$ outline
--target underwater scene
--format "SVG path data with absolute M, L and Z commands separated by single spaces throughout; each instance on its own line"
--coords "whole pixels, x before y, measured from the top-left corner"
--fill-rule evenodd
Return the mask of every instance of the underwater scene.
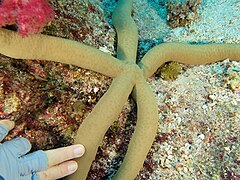
M 240 31 L 240 0 L 48 0 L 31 0 L 23 1 L 21 7 L 16 5 L 14 0 L 0 0 L 0 120 L 9 119 L 17 124 L 2 142 L 9 141 L 17 137 L 25 137 L 32 143 L 31 152 L 38 150 L 47 150 L 80 143 L 86 147 L 86 154 L 77 160 L 79 168 L 74 174 L 64 179 L 108 180 L 113 179 L 128 180 L 172 180 L 179 179 L 190 180 L 194 179 L 203 180 L 235 180 L 240 179 Z

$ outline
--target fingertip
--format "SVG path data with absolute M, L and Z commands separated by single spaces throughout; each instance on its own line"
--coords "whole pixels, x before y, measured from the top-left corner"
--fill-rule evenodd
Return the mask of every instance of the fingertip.
M 50 167 L 68 160 L 80 157 L 84 154 L 85 150 L 84 146 L 80 144 L 76 144 L 74 145 L 73 145 L 65 147 L 49 150 L 46 151 L 48 159 L 48 166 L 50 166 Z M 64 157 L 63 155 L 64 153 Z
M 15 122 L 14 121 L 6 120 L 1 120 L 0 123 L 2 125 L 8 129 L 9 131 L 13 129 L 15 125 Z
M 70 175 L 71 174 L 75 172 L 78 168 L 78 165 L 76 161 L 69 161 L 67 167 L 68 167 L 68 171 Z
M 9 126 L 9 130 L 12 130 L 15 126 L 15 122 L 14 121 L 10 121 L 8 122 Z
M 74 154 L 76 157 L 80 157 L 83 156 L 84 152 L 85 154 L 85 147 L 81 144 L 75 144 L 77 145 L 73 145 L 74 150 Z
M 57 165 L 50 167 L 44 171 L 42 171 L 38 172 L 38 177 L 39 175 L 40 179 L 57 179 L 65 177 L 72 174 L 77 171 L 78 167 L 78 165 L 76 161 L 72 160 L 68 161 L 66 161 Z

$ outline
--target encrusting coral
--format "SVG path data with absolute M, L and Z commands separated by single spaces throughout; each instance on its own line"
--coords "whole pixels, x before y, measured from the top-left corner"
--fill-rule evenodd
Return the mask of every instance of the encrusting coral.
M 200 0 L 188 0 L 184 1 L 180 0 L 167 0 L 166 4 L 167 8 L 168 16 L 167 15 L 168 24 L 173 28 L 184 26 L 189 26 L 194 20 L 195 22 L 198 17 L 198 16 L 197 12 L 200 4 L 202 4 L 202 1 Z
M 176 62 L 169 62 L 164 64 L 157 70 L 155 74 L 157 75 L 155 76 L 160 76 L 162 79 L 167 80 L 173 80 L 177 79 L 177 78 L 180 73 L 182 69 L 182 68 L 181 64 L 180 64 Z
M 94 48 L 77 42 L 60 38 L 43 35 L 33 35 L 23 38 L 15 32 L 4 29 L 0 29 L 0 53 L 13 58 L 26 59 L 36 59 L 54 61 L 75 65 L 98 72 L 113 78 L 112 84 L 108 90 L 100 100 L 88 117 L 84 121 L 80 127 L 74 142 L 85 145 L 86 152 L 82 158 L 77 160 L 79 165 L 78 171 L 68 178 L 71 179 L 85 179 L 96 153 L 105 133 L 110 126 L 118 117 L 124 104 L 131 93 L 137 104 L 137 122 L 134 133 L 129 144 L 127 153 L 121 166 L 113 179 L 133 179 L 141 168 L 144 161 L 154 139 L 157 130 L 158 120 L 158 107 L 154 95 L 147 84 L 146 79 L 150 76 L 164 63 L 170 61 L 175 61 L 190 64 L 204 64 L 214 62 L 228 58 L 235 60 L 240 61 L 240 48 L 239 44 L 219 44 L 193 45 L 177 43 L 166 43 L 158 45 L 149 51 L 137 65 L 136 58 L 138 38 L 137 29 L 131 15 L 133 0 L 119 0 L 117 7 L 113 14 L 113 23 L 117 31 L 118 38 L 117 59 L 112 56 Z

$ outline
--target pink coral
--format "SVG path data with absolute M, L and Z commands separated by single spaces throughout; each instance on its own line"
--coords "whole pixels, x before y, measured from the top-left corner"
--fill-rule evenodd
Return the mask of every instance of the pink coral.
M 31 34 L 37 33 L 41 32 L 43 27 L 53 18 L 53 9 L 48 3 L 46 0 L 3 0 L 0 4 L 0 27 L 4 26 L 9 25 L 17 24 L 19 33 L 24 36 Z

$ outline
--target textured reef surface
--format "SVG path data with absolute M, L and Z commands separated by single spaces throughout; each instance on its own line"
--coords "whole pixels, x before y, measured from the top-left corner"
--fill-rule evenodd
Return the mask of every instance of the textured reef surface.
M 239 150 L 240 98 L 240 66 L 238 62 L 224 61 L 208 65 L 195 66 L 183 65 L 176 65 L 177 72 L 171 73 L 168 66 L 165 67 L 166 71 L 149 78 L 148 81 L 158 100 L 159 112 L 159 122 L 158 133 L 142 169 L 135 179 L 187 179 L 191 178 L 200 179 L 235 179 L 240 178 L 239 172 L 240 154 Z M 106 91 L 111 83 L 111 79 L 103 75 L 71 65 L 37 60 L 14 60 L 0 54 L 0 119 L 10 119 L 15 121 L 17 126 L 7 137 L 5 141 L 21 135 L 29 139 L 33 146 L 32 150 L 43 149 L 49 149 L 68 145 L 73 143 L 74 136 L 81 123 Z M 218 14 L 225 16 L 226 20 L 216 22 L 209 15 L 210 11 L 215 15 L 212 8 L 215 2 L 205 1 L 200 5 L 199 1 L 195 1 L 199 7 L 197 20 L 186 27 L 176 27 L 176 21 L 173 27 L 169 27 L 167 8 L 164 2 L 159 0 L 151 1 L 135 1 L 133 14 L 139 30 L 139 43 L 138 60 L 142 57 L 146 51 L 156 44 L 175 41 L 195 43 L 221 42 L 240 43 L 240 38 L 237 34 L 230 33 L 232 29 L 239 32 L 240 25 L 236 21 L 234 13 L 240 13 L 236 8 L 240 6 L 239 2 L 233 0 L 228 3 L 222 0 L 218 8 L 224 8 L 233 13 L 230 18 L 223 12 Z M 55 15 L 54 20 L 45 27 L 43 34 L 61 37 L 85 43 L 115 56 L 116 33 L 111 24 L 110 17 L 116 3 L 108 0 L 99 1 L 95 0 L 71 0 L 52 0 L 51 4 L 54 8 Z M 111 127 L 106 134 L 103 142 L 99 149 L 88 176 L 88 179 L 109 179 L 119 166 L 124 156 L 136 122 L 136 105 L 130 96 L 118 119 Z M 215 25 L 210 26 L 213 22 L 222 25 L 220 32 Z M 227 20 L 230 30 L 224 28 Z M 165 75 L 170 78 L 160 79 Z

